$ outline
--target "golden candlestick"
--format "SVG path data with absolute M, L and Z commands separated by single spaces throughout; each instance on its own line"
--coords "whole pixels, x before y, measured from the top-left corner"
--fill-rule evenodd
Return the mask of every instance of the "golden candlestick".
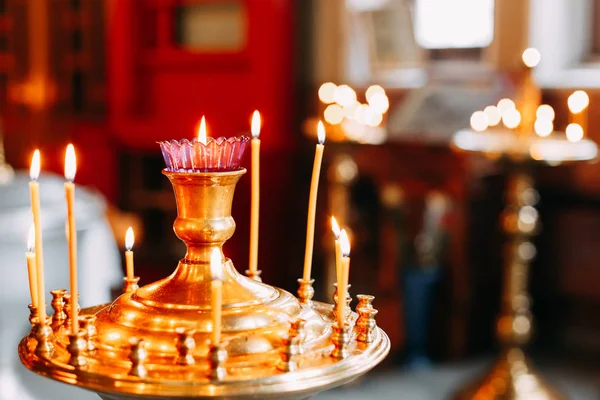
M 389 339 L 381 329 L 373 330 L 373 341 L 367 347 L 359 344 L 349 327 L 335 334 L 332 313 L 333 305 L 315 302 L 304 304 L 287 292 L 240 275 L 229 258 L 222 256 L 222 324 L 220 343 L 212 346 L 209 341 L 212 331 L 210 287 L 213 281 L 210 265 L 211 254 L 217 252 L 222 255 L 222 245 L 234 234 L 235 222 L 230 214 L 235 186 L 245 169 L 224 172 L 164 172 L 173 185 L 178 212 L 174 225 L 175 234 L 187 244 L 187 252 L 173 273 L 168 277 L 122 295 L 111 304 L 82 310 L 81 315 L 96 315 L 95 351 L 83 351 L 85 362 L 80 359 L 83 347 L 79 337 L 67 338 L 65 330 L 57 331 L 54 344 L 58 350 L 52 355 L 35 352 L 36 340 L 27 336 L 20 342 L 19 353 L 23 365 L 39 374 L 97 392 L 103 400 L 117 400 L 151 398 L 155 400 L 226 398 L 247 399 L 305 399 L 321 391 L 346 383 L 371 369 L 387 355 L 390 347 Z M 290 338 L 290 324 L 301 319 L 305 322 L 301 333 Z M 286 348 L 288 365 L 293 372 L 281 371 L 282 353 Z M 85 363 L 84 367 L 74 368 L 68 364 L 71 358 L 79 365 Z M 333 352 L 340 356 L 322 357 Z M 46 331 L 36 335 L 42 339 Z

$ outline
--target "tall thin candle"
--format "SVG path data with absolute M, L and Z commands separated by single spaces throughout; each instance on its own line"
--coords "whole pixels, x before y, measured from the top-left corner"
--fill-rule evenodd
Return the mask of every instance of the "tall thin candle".
M 251 203 L 250 226 L 250 239 L 249 262 L 249 268 L 250 276 L 255 276 L 257 272 L 259 229 L 260 178 L 260 146 L 261 142 L 259 138 L 261 126 L 261 119 L 259 111 L 254 111 L 251 124 L 251 131 L 252 135 L 251 146 L 251 159 L 252 163 L 251 180 Z
M 35 252 L 37 284 L 37 293 L 39 321 L 40 325 L 45 325 L 46 321 L 45 285 L 44 278 L 43 252 L 42 237 L 39 184 L 37 180 L 39 176 L 41 167 L 40 154 L 39 150 L 35 150 L 32 159 L 30 170 L 30 176 L 31 180 L 29 183 L 35 234 Z
M 333 233 L 335 238 L 334 242 L 335 250 L 335 258 L 336 278 L 336 282 L 338 282 L 338 286 L 341 279 L 341 263 L 342 255 L 340 243 L 339 239 L 340 237 L 340 229 L 338 223 L 333 215 L 331 218 L 331 225 Z
M 345 324 L 345 312 L 346 302 L 345 300 L 347 295 L 349 275 L 350 257 L 350 243 L 346 232 L 343 228 L 340 233 L 340 238 L 339 240 L 342 254 L 341 267 L 341 271 L 338 283 L 338 295 L 337 312 L 338 326 L 343 327 Z
M 325 131 L 322 121 L 319 121 L 318 126 L 318 144 L 316 145 L 311 184 L 310 188 L 308 212 L 307 224 L 306 241 L 305 255 L 303 277 L 303 281 L 310 281 L 311 277 L 312 262 L 314 241 L 314 234 L 316 210 L 317 197 L 321 167 L 324 149 Z
M 28 250 L 26 253 L 27 267 L 28 274 L 29 284 L 32 306 L 36 308 L 38 307 L 38 303 L 37 296 L 38 298 L 37 287 L 36 269 L 35 262 L 36 264 L 36 259 L 34 251 L 35 245 L 35 229 L 33 225 L 32 225 L 29 230 L 27 242 L 27 246 Z
M 71 332 L 74 334 L 79 331 L 78 310 L 78 296 L 77 251 L 77 238 L 74 207 L 75 199 L 75 189 L 74 180 L 76 172 L 76 160 L 75 151 L 73 145 L 69 144 L 66 150 L 64 172 L 66 180 L 64 184 L 67 206 L 68 239 L 69 259 L 71 303 Z
M 134 280 L 134 264 L 133 253 L 132 249 L 134 244 L 134 233 L 132 227 L 129 227 L 126 232 L 125 246 L 126 248 L 125 254 L 126 264 L 126 276 L 128 280 Z
M 218 346 L 221 340 L 222 298 L 223 273 L 222 256 L 219 249 L 216 248 L 212 250 L 210 261 L 210 266 L 212 278 L 211 285 L 211 315 L 212 325 L 211 344 L 214 346 Z

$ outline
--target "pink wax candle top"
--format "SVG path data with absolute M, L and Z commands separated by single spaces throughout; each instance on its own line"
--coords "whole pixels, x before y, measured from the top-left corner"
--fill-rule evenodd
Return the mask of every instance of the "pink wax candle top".
M 171 171 L 186 172 L 217 172 L 232 171 L 240 169 L 246 147 L 250 139 L 245 136 L 240 136 L 227 138 L 223 137 L 214 138 L 206 136 L 206 130 L 203 116 L 200 126 L 198 137 L 191 141 L 187 139 L 166 141 L 159 142 L 167 170 Z

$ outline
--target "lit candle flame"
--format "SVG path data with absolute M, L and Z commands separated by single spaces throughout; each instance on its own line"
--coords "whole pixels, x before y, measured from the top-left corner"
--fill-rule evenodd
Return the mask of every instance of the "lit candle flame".
M 212 278 L 214 280 L 223 280 L 223 275 L 222 258 L 220 250 L 217 248 L 213 248 L 210 259 L 210 266 Z
M 32 158 L 30 169 L 30 176 L 31 180 L 37 180 L 39 176 L 41 167 L 40 162 L 40 154 L 39 150 L 35 150 L 33 155 Z
M 533 68 L 537 66 L 541 60 L 541 55 L 539 51 L 537 49 L 533 48 L 529 48 L 524 51 L 522 55 L 522 59 L 525 65 L 530 68 Z
M 325 129 L 323 124 L 322 121 L 319 121 L 318 124 L 318 130 L 317 128 L 318 134 L 318 143 L 320 144 L 324 144 L 326 135 L 325 133 Z
M 131 251 L 133 247 L 134 243 L 134 232 L 132 228 L 133 227 L 129 227 L 126 232 L 125 242 L 125 246 L 128 251 Z
M 340 235 L 339 239 L 342 255 L 345 257 L 349 257 L 351 249 L 350 242 L 349 240 L 345 229 L 340 230 Z
M 202 116 L 198 132 L 198 141 L 203 144 L 206 145 L 207 141 L 207 134 L 205 117 L 203 116 Z
M 67 147 L 65 157 L 64 174 L 66 179 L 71 182 L 74 180 L 76 172 L 76 157 L 74 148 L 72 144 L 69 144 Z
M 331 224 L 332 230 L 336 239 L 339 239 L 340 237 L 340 229 L 338 224 L 334 216 L 332 216 L 331 219 Z
M 29 252 L 33 252 L 35 247 L 35 228 L 33 224 L 32 224 L 29 229 L 28 233 L 27 246 Z
M 260 113 L 256 109 L 253 113 L 251 124 L 251 133 L 253 138 L 258 138 L 260 134 L 261 126 L 261 118 Z

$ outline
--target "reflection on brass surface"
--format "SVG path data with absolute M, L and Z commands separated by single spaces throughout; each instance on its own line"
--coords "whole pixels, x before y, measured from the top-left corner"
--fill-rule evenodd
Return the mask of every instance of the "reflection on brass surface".
M 301 278 L 297 280 L 299 284 L 299 288 L 297 292 L 301 304 L 305 304 L 310 306 L 312 303 L 312 299 L 315 293 L 313 286 L 314 280 L 315 279 L 311 279 L 307 281 Z
M 52 306 L 54 312 L 52 316 L 52 321 L 51 325 L 54 330 L 58 329 L 64 322 L 67 317 L 64 308 L 64 297 L 68 292 L 64 289 L 58 289 L 52 290 L 50 292 L 52 296 L 51 306 Z
M 25 337 L 19 345 L 20 359 L 26 367 L 42 375 L 97 392 L 105 400 L 139 399 L 150 396 L 153 400 L 218 398 L 227 399 L 304 399 L 316 393 L 347 382 L 368 371 L 381 361 L 389 351 L 390 341 L 382 330 L 375 329 L 373 343 L 359 348 L 350 328 L 346 329 L 339 339 L 332 338 L 332 305 L 312 301 L 303 304 L 289 293 L 239 274 L 230 259 L 223 257 L 223 282 L 222 343 L 214 348 L 208 344 L 212 328 L 210 301 L 210 253 L 215 248 L 222 252 L 223 243 L 233 235 L 235 223 L 230 213 L 235 185 L 245 170 L 229 172 L 201 173 L 164 172 L 173 184 L 178 210 L 174 226 L 175 233 L 187 245 L 187 252 L 171 276 L 121 295 L 113 303 L 83 310 L 81 315 L 95 315 L 96 350 L 83 352 L 88 364 L 83 368 L 75 369 L 69 365 L 68 339 L 63 330 L 56 334 L 56 352 L 52 357 L 35 354 L 36 339 Z M 291 322 L 305 320 L 292 342 L 299 347 L 289 351 L 297 367 L 293 372 L 283 372 L 278 368 L 290 337 Z M 343 344 L 344 358 L 329 357 L 335 348 L 334 343 Z
M 334 348 L 331 354 L 332 357 L 338 359 L 343 359 L 347 358 L 350 354 L 349 345 L 351 338 L 352 331 L 347 323 L 341 327 L 337 324 L 333 326 L 333 334 L 331 339 L 334 345 Z

